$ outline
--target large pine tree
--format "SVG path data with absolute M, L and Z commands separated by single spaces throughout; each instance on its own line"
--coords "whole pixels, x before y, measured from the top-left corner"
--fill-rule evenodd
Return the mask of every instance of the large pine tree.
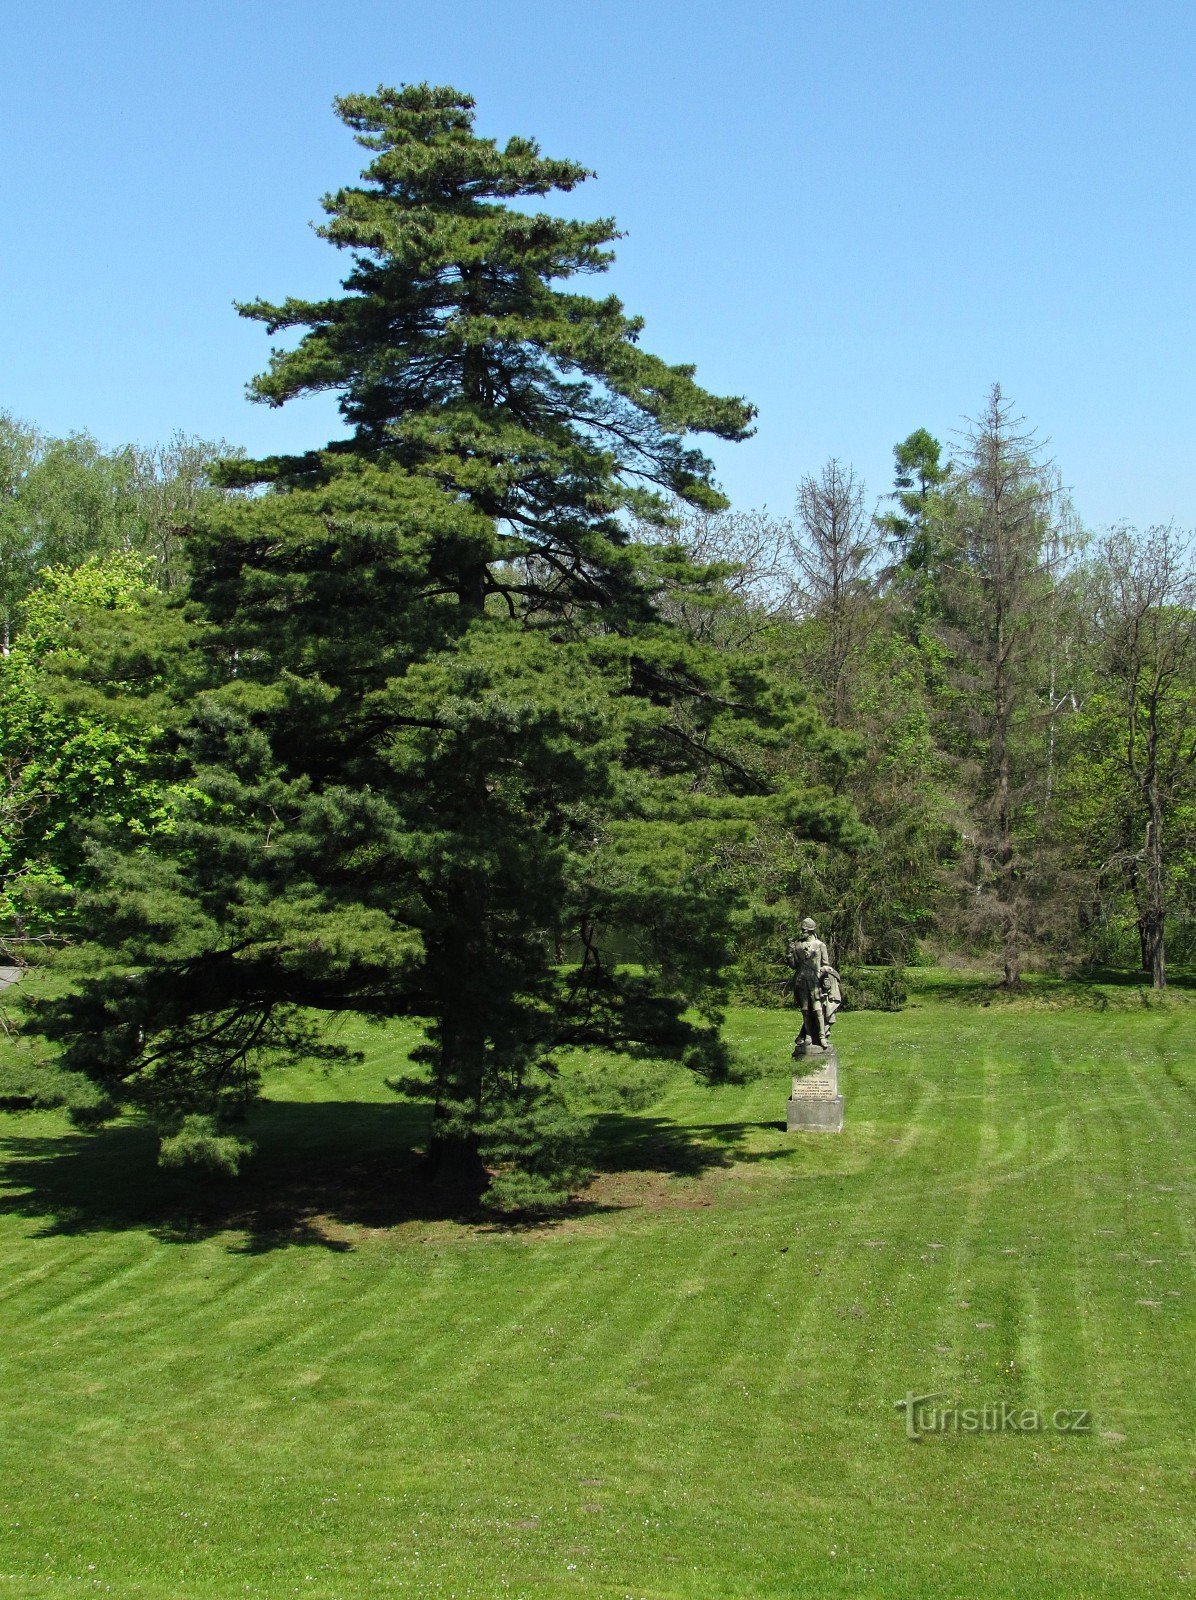
M 502 146 L 474 134 L 471 98 L 424 85 L 343 98 L 336 108 L 372 156 L 361 183 L 326 198 L 323 235 L 353 257 L 342 296 L 241 307 L 271 331 L 301 330 L 251 387 L 269 405 L 323 389 L 337 392 L 349 435 L 307 455 L 229 464 L 228 479 L 254 490 L 211 513 L 191 539 L 191 596 L 212 656 L 211 686 L 194 703 L 182 749 L 195 801 L 169 838 L 132 852 L 117 838 L 103 847 L 101 884 L 79 906 L 88 934 L 72 995 L 44 1023 L 65 1041 L 66 1064 L 101 1085 L 112 1105 L 141 1104 L 164 1125 L 167 1158 L 235 1161 L 225 1117 L 252 1093 L 270 1053 L 322 1048 L 311 1008 L 428 1019 L 427 1069 L 434 1109 L 428 1168 L 442 1175 L 499 1170 L 498 1191 L 510 1204 L 560 1193 L 569 1176 L 552 1099 L 553 1051 L 574 1043 L 675 1053 L 709 1074 L 724 1060 L 718 1029 L 736 907 L 722 868 L 722 848 L 770 807 L 825 838 L 848 826 L 841 807 L 818 792 L 776 794 L 769 777 L 780 740 L 828 738 L 813 712 L 768 686 L 753 663 L 704 650 L 661 617 L 661 593 L 709 582 L 668 539 L 670 505 L 722 506 L 694 432 L 741 440 L 751 430 L 752 407 L 704 392 L 687 366 L 669 365 L 639 347 L 640 325 L 614 297 L 592 298 L 564 286 L 610 263 L 613 223 L 573 221 L 524 208 L 526 198 L 572 189 L 589 174 L 519 137 Z

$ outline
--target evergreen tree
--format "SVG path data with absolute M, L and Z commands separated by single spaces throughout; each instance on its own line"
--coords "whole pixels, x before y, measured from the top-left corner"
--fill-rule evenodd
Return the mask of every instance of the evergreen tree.
M 323 236 L 353 256 L 343 296 L 242 307 L 271 331 L 300 330 L 251 390 L 273 406 L 318 390 L 337 391 L 349 436 L 305 455 L 230 464 L 227 480 L 260 491 L 214 509 L 189 541 L 192 602 L 211 630 L 211 683 L 194 708 L 185 748 L 196 799 L 170 835 L 136 851 L 107 843 L 101 883 L 80 904 L 93 939 L 78 955 L 75 991 L 42 1025 L 66 1042 L 65 1064 L 101 1085 L 112 1104 L 139 1103 L 164 1125 L 167 1156 L 235 1166 L 242 1149 L 222 1124 L 250 1096 L 269 1053 L 322 1048 L 301 1007 L 428 1018 L 427 1066 L 434 1106 L 430 1170 L 482 1180 L 482 1163 L 502 1169 L 491 1193 L 508 1205 L 560 1197 L 575 1173 L 553 1084 L 553 1051 L 574 1044 L 677 1054 L 706 1075 L 726 1068 L 718 1027 L 735 909 L 723 852 L 771 810 L 824 839 L 850 832 L 848 809 L 821 790 L 772 793 L 771 753 L 795 735 L 814 748 L 832 737 L 802 700 L 770 687 L 753 661 L 705 647 L 666 619 L 659 600 L 715 581 L 665 538 L 636 543 L 633 526 L 667 529 L 674 500 L 713 511 L 724 505 L 692 433 L 746 437 L 753 408 L 703 391 L 689 366 L 670 366 L 639 347 L 640 324 L 616 300 L 569 291 L 567 280 L 606 268 L 615 227 L 521 210 L 523 199 L 574 188 L 588 173 L 517 137 L 502 147 L 473 133 L 473 101 L 451 89 L 419 86 L 342 99 L 337 110 L 372 156 L 361 183 L 326 198 Z
M 894 489 L 890 497 L 895 509 L 877 517 L 877 527 L 885 536 L 893 559 L 887 574 L 896 597 L 906 612 L 908 630 L 915 635 L 927 619 L 941 615 L 942 564 L 950 553 L 945 545 L 944 508 L 952 480 L 952 463 L 944 460 L 940 442 L 924 428 L 919 428 L 894 447 Z
M 973 936 L 997 939 L 1002 955 L 1004 986 L 1014 989 L 1020 981 L 1025 950 L 1047 898 L 1040 826 L 1046 767 L 1037 741 L 1052 709 L 1042 705 L 1043 634 L 1049 618 L 1060 509 L 1058 488 L 1032 433 L 1019 432 L 1020 421 L 997 384 L 966 439 L 956 481 L 946 506 L 945 524 L 952 554 L 941 575 L 942 620 L 935 629 L 948 655 L 947 692 L 939 699 L 944 732 L 958 769 L 969 812 L 963 859 L 965 919 Z

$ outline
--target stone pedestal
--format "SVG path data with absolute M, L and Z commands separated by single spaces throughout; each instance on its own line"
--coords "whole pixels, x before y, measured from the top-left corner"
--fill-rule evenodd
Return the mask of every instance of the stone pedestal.
M 838 1089 L 838 1064 L 834 1045 L 823 1049 L 808 1047 L 798 1056 L 790 1097 L 787 1102 L 787 1125 L 789 1131 L 821 1131 L 838 1133 L 842 1131 L 844 1118 L 844 1099 Z

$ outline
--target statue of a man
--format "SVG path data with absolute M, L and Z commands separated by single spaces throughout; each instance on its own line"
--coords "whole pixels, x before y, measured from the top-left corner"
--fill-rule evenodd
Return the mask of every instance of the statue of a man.
M 801 1049 L 805 1043 L 824 1050 L 829 1045 L 829 1030 L 841 1001 L 841 992 L 837 973 L 831 964 L 827 947 L 818 936 L 815 920 L 807 916 L 801 923 L 800 937 L 789 942 L 788 959 L 794 970 L 793 1000 L 803 1016 L 803 1028 L 796 1041 L 796 1048 Z

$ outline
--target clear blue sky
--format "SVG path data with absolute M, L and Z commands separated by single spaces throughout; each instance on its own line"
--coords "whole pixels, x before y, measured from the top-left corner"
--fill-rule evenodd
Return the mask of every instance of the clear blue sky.
M 1196 61 L 1196 9 L 1189 3 L 795 0 L 736 9 L 722 0 L 244 0 L 108 1 L 0 0 L 0 406 L 57 433 L 87 428 L 107 443 L 162 440 L 177 428 L 262 451 L 323 443 L 336 419 L 322 400 L 271 411 L 244 401 L 243 384 L 266 355 L 264 332 L 233 314 L 233 298 L 328 292 L 346 261 L 309 230 L 321 192 L 356 176 L 360 152 L 329 110 L 333 94 L 425 78 L 474 93 L 480 133 L 523 133 L 598 170 L 579 203 L 626 230 L 610 285 L 647 321 L 646 344 L 671 360 L 693 360 L 708 387 L 746 395 L 761 408 L 756 438 L 715 452 L 721 480 L 737 504 L 789 509 L 796 479 L 834 453 L 853 462 L 876 494 L 889 488 L 892 443 L 919 425 L 946 436 L 998 380 L 1045 437 L 1089 526 L 1120 520 L 1196 522 L 1196 226 L 1192 76 Z

